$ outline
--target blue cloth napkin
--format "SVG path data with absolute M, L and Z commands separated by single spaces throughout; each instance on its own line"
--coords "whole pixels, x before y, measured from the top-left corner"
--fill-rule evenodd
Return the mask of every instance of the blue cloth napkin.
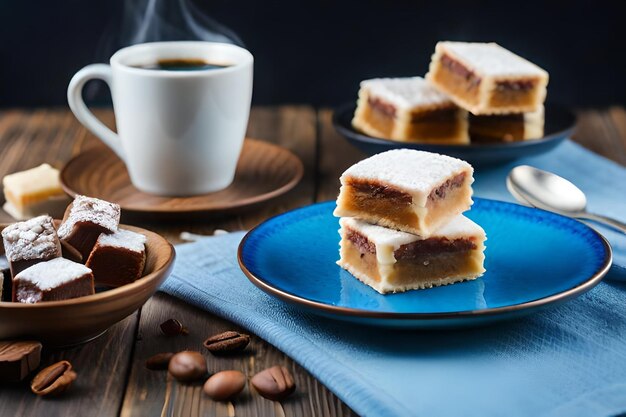
M 589 212 L 601 214 L 626 222 L 626 169 L 619 165 L 587 150 L 568 140 L 554 150 L 540 156 L 514 161 L 506 165 L 494 168 L 478 168 L 475 173 L 474 191 L 476 196 L 507 201 L 515 201 L 506 188 L 506 177 L 511 169 L 516 166 L 526 164 L 545 170 L 553 172 L 569 180 L 579 187 L 587 196 Z M 618 280 L 626 280 L 626 235 L 620 232 L 593 222 L 587 223 L 595 228 L 610 241 L 613 250 L 614 262 L 608 278 Z
M 357 413 L 364 416 L 481 416 L 569 416 L 615 416 L 626 411 L 626 284 L 613 281 L 603 282 L 591 291 L 572 301 L 529 317 L 484 328 L 448 331 L 403 331 L 350 324 L 317 316 L 268 296 L 251 284 L 239 269 L 236 258 L 236 250 L 244 232 L 236 232 L 177 246 L 178 259 L 173 274 L 163 285 L 162 290 L 249 329 L 293 358 L 333 391 Z M 572 143 L 566 143 L 550 154 L 521 162 L 554 171 L 571 179 L 589 193 L 593 210 L 620 217 L 619 206 L 625 199 L 624 170 L 588 153 Z M 508 167 L 477 174 L 477 195 L 505 199 L 503 181 Z

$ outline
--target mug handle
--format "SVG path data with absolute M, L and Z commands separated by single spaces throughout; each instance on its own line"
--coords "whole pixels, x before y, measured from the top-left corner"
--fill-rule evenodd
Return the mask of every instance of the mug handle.
M 76 118 L 91 132 L 114 151 L 120 159 L 125 160 L 121 143 L 119 136 L 105 125 L 89 110 L 82 97 L 82 91 L 84 86 L 89 80 L 96 79 L 102 79 L 111 88 L 112 73 L 111 66 L 104 64 L 91 64 L 78 71 L 72 78 L 68 87 L 67 96 L 69 105 Z

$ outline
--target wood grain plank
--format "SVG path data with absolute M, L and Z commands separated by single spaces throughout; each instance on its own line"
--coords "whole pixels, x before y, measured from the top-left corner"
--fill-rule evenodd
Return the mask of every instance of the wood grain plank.
M 617 142 L 621 145 L 620 148 L 622 157 L 621 160 L 622 165 L 626 165 L 626 111 L 623 107 L 617 106 L 612 106 L 608 111 L 609 122 L 613 127 L 614 130 L 617 137 Z
M 30 379 L 20 384 L 10 385 L 0 385 L 0 416 L 13 416 L 30 417 L 43 416 L 48 417 L 67 416 L 96 417 L 117 416 L 127 379 L 127 372 L 130 362 L 132 347 L 137 325 L 137 312 L 112 327 L 104 334 L 91 342 L 75 347 L 58 350 L 45 350 L 42 354 L 42 367 L 64 359 L 71 363 L 79 376 L 69 391 L 62 397 L 53 400 L 40 398 L 34 395 L 29 388 Z
M 608 109 L 597 110 L 593 109 L 581 110 L 577 112 L 578 119 L 576 131 L 571 139 L 590 150 L 600 155 L 626 166 L 626 137 L 624 132 L 626 129 L 626 116 L 623 108 Z
M 352 416 L 351 411 L 308 373 L 275 348 L 254 336 L 250 346 L 244 355 L 222 358 L 215 357 L 204 351 L 202 341 L 209 335 L 236 328 L 233 324 L 163 294 L 158 294 L 145 305 L 141 313 L 139 337 L 137 343 L 127 392 L 121 412 L 122 416 L 151 416 L 155 415 L 226 416 L 233 412 L 238 416 Z M 301 158 L 305 166 L 305 175 L 300 185 L 282 199 L 249 212 L 219 219 L 210 218 L 203 222 L 146 225 L 161 232 L 173 241 L 178 241 L 180 232 L 185 231 L 202 234 L 210 234 L 217 228 L 231 231 L 250 228 L 269 216 L 297 207 L 312 203 L 315 191 L 316 139 L 316 112 L 309 107 L 284 106 L 275 108 L 253 108 L 247 136 L 269 141 L 288 148 Z M 162 351 L 178 351 L 191 348 L 205 352 L 210 373 L 228 369 L 239 369 L 249 377 L 255 373 L 273 364 L 281 364 L 292 370 L 298 386 L 298 392 L 283 403 L 268 401 L 246 387 L 244 393 L 231 405 L 212 401 L 202 394 L 200 384 L 182 385 L 167 378 L 166 372 L 156 373 L 145 369 L 144 361 L 153 354 Z M 166 338 L 159 333 L 158 324 L 170 318 L 177 318 L 192 330 L 189 335 L 172 338 Z
M 225 416 L 232 406 L 236 415 L 241 417 L 252 416 L 350 416 L 352 412 L 317 381 L 285 355 L 256 336 L 251 335 L 251 343 L 243 353 L 234 356 L 218 357 L 212 355 L 203 348 L 202 343 L 207 336 L 229 330 L 246 332 L 223 319 L 209 315 L 205 312 L 167 295 L 160 293 L 150 299 L 142 310 L 141 325 L 127 395 L 121 413 L 121 417 L 162 415 L 167 416 Z M 201 382 L 185 385 L 172 380 L 165 371 L 150 371 L 145 368 L 145 360 L 158 352 L 173 352 L 188 349 L 202 351 L 207 360 L 209 373 L 232 369 L 241 370 L 249 379 L 257 372 L 273 365 L 280 364 L 289 368 L 294 376 L 298 388 L 295 394 L 280 404 L 260 397 L 248 384 L 242 393 L 231 405 L 213 401 L 201 393 Z M 172 337 L 163 336 L 157 325 L 170 318 L 177 318 L 189 328 L 189 334 Z

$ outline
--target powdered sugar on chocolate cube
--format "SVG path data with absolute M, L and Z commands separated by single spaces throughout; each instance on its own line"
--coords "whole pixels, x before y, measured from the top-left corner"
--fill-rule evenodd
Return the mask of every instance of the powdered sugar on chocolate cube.
M 120 218 L 120 205 L 95 198 L 78 195 L 73 202 L 70 212 L 67 218 L 58 230 L 58 234 L 61 239 L 65 239 L 73 232 L 74 226 L 78 223 L 90 223 L 101 227 L 105 229 L 110 233 L 116 232 Z
M 43 215 L 23 222 L 19 222 L 6 227 L 2 232 L 2 235 L 7 259 L 12 262 L 23 260 L 49 259 L 61 256 L 61 247 L 57 233 L 54 227 L 53 220 L 50 216 Z
M 47 290 L 67 283 L 76 278 L 92 272 L 89 268 L 83 265 L 64 258 L 56 258 L 46 262 L 39 263 L 23 271 L 15 277 L 16 280 L 28 281 L 43 290 Z
M 14 285 L 15 301 L 25 303 L 36 303 L 44 301 L 54 301 L 75 298 L 94 294 L 94 283 L 92 271 L 87 267 L 64 258 L 56 258 L 49 261 L 39 263 L 28 268 L 19 273 L 14 279 Z
M 139 253 L 145 250 L 146 237 L 142 234 L 133 232 L 128 230 L 119 229 L 118 231 L 112 234 L 101 234 L 96 243 L 99 247 L 107 247 L 124 248 Z
M 99 285 L 103 285 L 113 287 L 117 287 L 131 283 L 140 278 L 141 278 L 145 265 L 146 258 L 145 247 L 146 237 L 142 234 L 136 233 L 128 230 L 120 229 L 112 234 L 102 234 L 100 235 L 87 260 L 86 265 L 92 269 L 95 282 Z

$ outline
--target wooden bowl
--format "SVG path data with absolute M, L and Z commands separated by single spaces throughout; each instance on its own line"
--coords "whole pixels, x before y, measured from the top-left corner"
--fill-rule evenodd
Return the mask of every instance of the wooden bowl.
M 155 233 L 136 227 L 120 225 L 121 228 L 144 234 L 147 238 L 146 247 L 146 261 L 143 277 L 134 282 L 121 287 L 74 299 L 30 304 L 7 302 L 0 302 L 0 339 L 32 339 L 40 341 L 47 347 L 54 346 L 67 346 L 85 342 L 97 337 L 114 324 L 128 316 L 144 304 L 154 293 L 171 272 L 174 264 L 175 254 L 174 248 L 167 240 Z M 9 224 L 0 224 L 1 230 Z

